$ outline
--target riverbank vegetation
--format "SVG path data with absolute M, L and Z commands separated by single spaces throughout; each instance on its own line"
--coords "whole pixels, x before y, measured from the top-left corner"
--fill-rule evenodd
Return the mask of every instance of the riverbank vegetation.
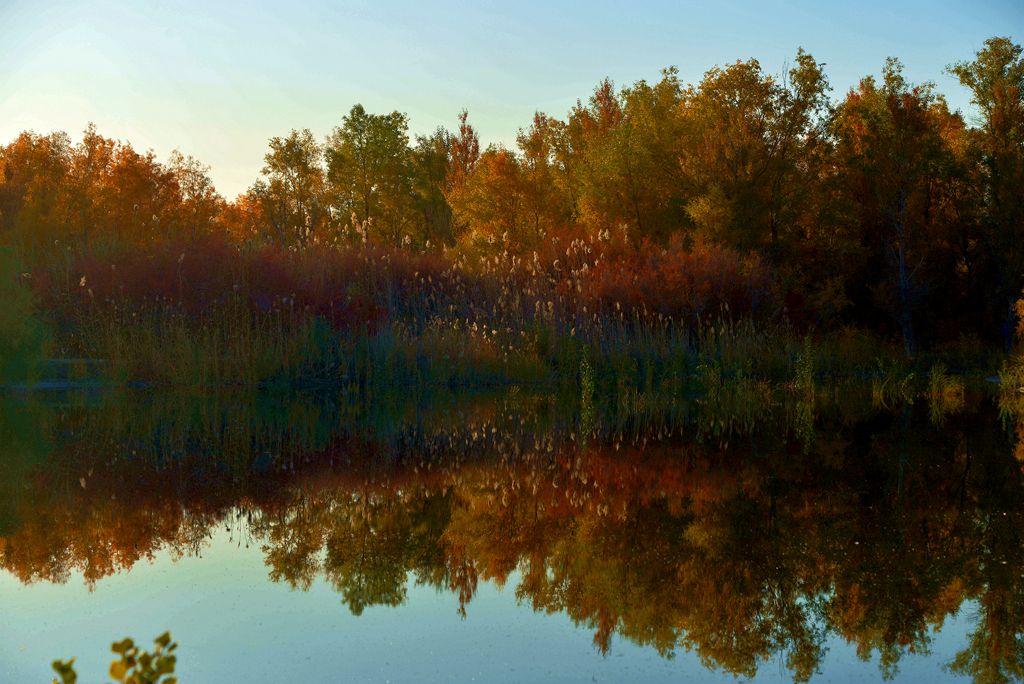
M 821 63 L 800 50 L 786 74 L 770 75 L 753 59 L 711 69 L 697 84 L 685 84 L 671 67 L 658 80 L 617 88 L 606 80 L 561 119 L 538 112 L 511 147 L 483 146 L 465 111 L 454 130 L 412 137 L 405 114 L 371 114 L 357 104 L 323 141 L 304 129 L 271 140 L 262 173 L 249 190 L 231 201 L 220 196 L 201 163 L 175 152 L 166 163 L 89 128 L 77 144 L 65 133 L 24 133 L 0 149 L 0 241 L 14 253 L 3 266 L 3 331 L 39 320 L 21 337 L 36 355 L 103 360 L 104 373 L 115 381 L 206 387 L 230 385 L 330 388 L 409 385 L 575 384 L 587 373 L 613 384 L 681 390 L 708 373 L 797 383 L 808 362 L 815 377 L 877 377 L 883 368 L 925 380 L 936 362 L 945 373 L 996 372 L 1011 345 L 1024 273 L 1024 62 L 1019 44 L 992 37 L 971 61 L 948 67 L 971 95 L 977 117 L 953 111 L 932 83 L 909 83 L 896 59 L 835 100 Z

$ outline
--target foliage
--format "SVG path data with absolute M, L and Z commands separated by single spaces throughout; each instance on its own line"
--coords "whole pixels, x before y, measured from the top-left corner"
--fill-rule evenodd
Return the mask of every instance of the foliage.
M 154 647 L 152 652 L 140 649 L 130 637 L 113 643 L 111 649 L 119 658 L 111 662 L 108 675 L 116 682 L 127 684 L 177 684 L 178 680 L 174 675 L 177 658 L 174 652 L 177 648 L 177 643 L 172 641 L 169 631 L 154 639 Z M 61 684 L 74 684 L 77 680 L 77 674 L 74 668 L 74 659 L 67 661 L 54 661 L 53 668 L 60 677 Z
M 115 359 L 124 377 L 152 380 L 162 337 L 167 337 L 184 372 L 168 368 L 162 376 L 251 384 L 277 375 L 318 319 L 330 325 L 336 346 L 389 336 L 422 350 L 443 327 L 479 345 L 476 357 L 528 360 L 566 378 L 579 374 L 573 346 L 582 341 L 597 372 L 640 380 L 695 367 L 701 353 L 761 375 L 788 376 L 801 339 L 815 340 L 820 374 L 868 367 L 901 351 L 926 371 L 932 354 L 957 347 L 955 364 L 1011 342 L 1013 302 L 1024 287 L 1023 213 L 1017 195 L 1024 178 L 1024 117 L 1021 48 L 1007 38 L 991 38 L 971 61 L 950 66 L 983 114 L 975 127 L 951 109 L 932 83 L 908 83 L 896 58 L 834 102 L 823 65 L 800 49 L 787 73 L 767 74 L 755 59 L 712 68 L 697 83 L 683 84 L 676 69 L 666 68 L 659 79 L 618 88 L 606 79 L 561 119 L 538 111 L 511 147 L 482 145 L 464 110 L 455 130 L 411 138 L 405 113 L 374 114 L 355 104 L 323 142 L 306 128 L 270 140 L 261 177 L 233 202 L 218 196 L 203 165 L 176 152 L 166 164 L 88 128 L 76 144 L 65 134 L 24 133 L 0 149 L 0 240 L 16 248 L 44 313 L 55 325 L 57 351 Z M 856 364 L 829 354 L 841 346 L 858 349 Z

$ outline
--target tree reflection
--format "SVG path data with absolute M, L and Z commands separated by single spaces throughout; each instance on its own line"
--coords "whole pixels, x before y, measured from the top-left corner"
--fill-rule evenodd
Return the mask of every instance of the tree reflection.
M 19 449 L 37 455 L 27 461 L 6 456 L 5 503 L 0 565 L 23 581 L 65 581 L 77 571 L 91 584 L 168 548 L 175 554 L 200 554 L 217 525 L 232 530 L 261 547 L 271 579 L 303 590 L 322 577 L 355 615 L 373 605 L 400 606 L 411 581 L 454 593 L 459 611 L 470 612 L 478 583 L 516 581 L 515 596 L 538 612 L 562 613 L 593 632 L 596 647 L 605 653 L 622 637 L 669 655 L 692 649 L 707 667 L 752 677 L 768 659 L 782 656 L 795 681 L 807 681 L 819 670 L 829 636 L 841 637 L 891 675 L 908 653 L 927 653 L 933 633 L 965 606 L 978 616 L 964 649 L 947 667 L 980 683 L 1024 678 L 1023 480 L 1012 441 L 991 400 L 983 397 L 936 424 L 925 405 L 890 412 L 858 403 L 816 405 L 812 431 L 801 423 L 809 413 L 778 397 L 737 424 L 719 420 L 709 402 L 647 413 L 600 410 L 580 435 L 576 418 L 552 397 L 515 395 L 462 402 L 440 398 L 421 406 L 263 406 L 244 401 L 182 406 L 133 402 L 100 410 L 67 406 L 31 411 L 48 446 Z

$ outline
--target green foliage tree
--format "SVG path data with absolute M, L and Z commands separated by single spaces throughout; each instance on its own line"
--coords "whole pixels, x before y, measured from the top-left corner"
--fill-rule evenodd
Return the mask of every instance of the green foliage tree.
M 334 129 L 326 144 L 325 153 L 334 208 L 337 214 L 345 219 L 354 214 L 359 221 L 370 221 L 372 232 L 383 240 L 397 245 L 412 229 L 415 212 L 412 187 L 412 154 L 409 148 L 408 120 L 406 115 L 396 111 L 389 114 L 370 114 L 358 103 L 343 119 L 341 126 Z
M 529 129 L 519 131 L 517 141 L 520 157 L 523 208 L 526 214 L 525 220 L 536 240 L 543 234 L 570 224 L 572 208 L 567 189 L 567 170 L 560 162 L 557 152 L 563 145 L 565 125 L 560 121 L 537 111 Z
M 276 137 L 270 140 L 270 150 L 265 156 L 263 175 L 249 190 L 249 194 L 261 208 L 271 241 L 281 245 L 303 245 L 326 240 L 330 216 L 326 194 L 325 173 L 322 160 L 322 149 L 308 128 L 301 131 L 293 130 L 286 138 Z
M 451 135 L 441 127 L 429 136 L 417 136 L 416 144 L 411 153 L 411 180 L 413 203 L 421 221 L 416 237 L 419 242 L 450 245 L 455 240 L 455 223 L 451 208 L 445 196 L 445 189 L 451 166 L 452 148 Z
M 666 194 L 678 177 L 678 162 L 672 148 L 679 139 L 668 131 L 678 118 L 674 108 L 680 96 L 678 81 L 674 70 L 668 70 L 660 83 L 652 87 L 642 81 L 619 95 L 607 78 L 598 86 L 586 105 L 578 103 L 570 113 L 565 133 L 566 141 L 559 153 L 563 164 L 572 177 L 570 183 L 572 200 L 580 221 L 594 231 L 617 231 L 624 226 L 636 237 L 664 237 L 673 226 L 663 220 L 664 213 L 679 209 Z

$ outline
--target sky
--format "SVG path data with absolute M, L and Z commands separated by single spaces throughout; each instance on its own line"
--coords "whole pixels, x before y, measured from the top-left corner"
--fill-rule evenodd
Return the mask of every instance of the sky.
M 934 81 L 953 106 L 972 116 L 967 93 L 943 70 L 948 63 L 971 58 L 986 38 L 999 34 L 1024 43 L 1024 0 L 868 0 L 850 3 L 827 0 L 678 2 L 523 0 L 512 2 L 455 2 L 451 0 L 319 0 L 280 2 L 221 0 L 0 0 L 0 144 L 24 131 L 66 130 L 76 141 L 89 121 L 104 135 L 130 142 L 139 150 L 151 149 L 163 160 L 175 148 L 208 164 L 219 191 L 231 199 L 258 178 L 269 138 L 303 127 L 325 137 L 356 102 L 373 112 L 405 111 L 413 134 L 455 127 L 459 110 L 466 108 L 484 143 L 513 143 L 518 129 L 528 125 L 535 110 L 563 117 L 578 99 L 586 99 L 600 79 L 610 77 L 618 86 L 657 78 L 664 67 L 677 66 L 684 82 L 697 82 L 709 67 L 754 57 L 768 73 L 781 74 L 801 46 L 824 64 L 837 99 L 867 74 L 878 73 L 887 55 L 900 57 L 911 82 Z

